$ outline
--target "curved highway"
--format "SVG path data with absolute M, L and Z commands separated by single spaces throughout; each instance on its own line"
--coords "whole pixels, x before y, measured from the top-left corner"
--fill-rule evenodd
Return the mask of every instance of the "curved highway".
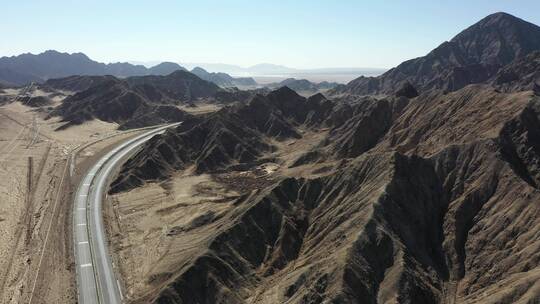
M 102 216 L 102 199 L 106 192 L 110 173 L 118 166 L 125 157 L 155 135 L 163 132 L 168 128 L 178 125 L 180 123 L 176 123 L 151 130 L 125 142 L 114 149 L 101 158 L 87 173 L 82 179 L 74 199 L 73 222 L 74 245 L 78 296 L 78 303 L 85 304 L 99 303 L 104 304 L 122 304 L 123 297 L 119 281 L 116 277 L 112 262 L 107 247 L 107 239 Z

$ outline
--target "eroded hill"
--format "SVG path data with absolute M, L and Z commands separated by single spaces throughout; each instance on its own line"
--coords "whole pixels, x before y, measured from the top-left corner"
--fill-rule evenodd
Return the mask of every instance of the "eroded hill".
M 130 289 L 134 302 L 181 303 L 439 303 L 455 298 L 462 303 L 508 303 L 533 301 L 538 295 L 540 241 L 536 234 L 540 227 L 538 178 L 540 100 L 533 92 L 501 93 L 491 86 L 467 86 L 451 94 L 433 93 L 409 99 L 403 96 L 381 99 L 365 98 L 351 104 L 334 103 L 319 95 L 306 100 L 288 89 L 281 89 L 243 105 L 224 109 L 203 119 L 189 122 L 149 142 L 144 149 L 128 162 L 112 187 L 118 202 L 148 188 L 161 199 L 158 205 L 150 204 L 144 215 L 124 210 L 123 216 L 165 221 L 171 229 L 161 233 L 151 233 L 159 245 L 151 268 L 135 280 L 141 290 Z M 180 184 L 195 177 L 201 176 L 205 182 L 189 188 L 197 194 L 187 200 L 174 194 L 184 190 Z M 220 199 L 203 199 L 209 192 L 198 192 L 204 184 L 220 194 Z M 143 247 L 117 235 L 121 243 Z M 124 227 L 141 227 L 127 220 Z
M 80 124 L 93 119 L 98 119 L 102 121 L 119 123 L 119 129 L 124 129 L 159 124 L 169 122 L 180 121 L 189 115 L 172 104 L 162 103 L 157 103 L 148 97 L 147 92 L 139 88 L 134 88 L 124 81 L 112 77 L 103 80 L 85 90 L 68 97 L 51 113 L 51 116 L 61 116 L 66 123 L 62 128 L 65 128 L 75 124 Z
M 51 111 L 50 116 L 60 116 L 66 123 L 63 128 L 94 119 L 118 123 L 121 129 L 125 129 L 149 126 L 163 123 L 183 121 L 191 117 L 190 113 L 205 112 L 196 110 L 199 106 L 219 109 L 223 104 L 231 104 L 237 102 L 244 102 L 259 93 L 265 93 L 264 90 L 243 91 L 235 88 L 223 89 L 213 83 L 203 80 L 189 72 L 180 70 L 165 76 L 141 76 L 119 79 L 112 76 L 74 76 L 58 79 L 48 80 L 44 85 L 40 85 L 43 89 L 52 92 L 60 92 L 69 96 L 59 105 Z

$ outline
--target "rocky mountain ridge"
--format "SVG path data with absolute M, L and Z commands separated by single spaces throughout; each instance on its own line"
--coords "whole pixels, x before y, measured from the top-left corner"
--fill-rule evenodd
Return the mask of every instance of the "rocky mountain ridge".
M 406 62 L 378 78 L 372 78 L 354 88 L 360 91 L 341 91 L 345 98 L 328 100 L 321 93 L 305 99 L 286 87 L 255 97 L 246 103 L 233 105 L 206 117 L 198 117 L 152 140 L 127 162 L 112 185 L 111 194 L 122 193 L 153 182 L 164 186 L 178 172 L 215 175 L 230 174 L 238 177 L 257 172 L 264 163 L 273 163 L 278 169 L 264 186 L 234 188 L 240 194 L 219 207 L 220 214 L 194 226 L 181 223 L 177 228 L 183 239 L 204 236 L 205 240 L 189 258 L 176 257 L 180 262 L 164 269 L 157 265 L 151 276 L 162 279 L 149 282 L 154 290 L 136 301 L 163 303 L 534 303 L 540 296 L 540 205 L 536 203 L 540 197 L 540 104 L 535 26 L 505 14 L 494 14 L 481 21 L 425 57 Z M 386 96 L 360 96 L 358 92 L 381 93 Z M 302 142 L 308 138 L 318 138 L 308 146 Z M 197 137 L 196 145 L 189 144 Z
M 72 90 L 79 89 L 83 90 L 66 98 L 50 115 L 55 116 L 61 116 L 66 123 L 64 127 L 85 122 L 95 118 L 109 122 L 115 122 L 119 124 L 120 129 L 125 129 L 179 121 L 185 119 L 191 115 L 179 109 L 177 105 L 191 102 L 197 99 L 214 96 L 220 89 L 214 84 L 203 80 L 188 72 L 180 70 L 166 76 L 140 76 L 123 79 L 118 79 L 112 76 L 90 77 L 86 76 L 78 77 L 70 77 L 63 79 L 47 81 L 47 85 Z
M 125 62 L 112 63 L 106 64 L 98 62 L 92 60 L 82 53 L 75 53 L 71 54 L 58 52 L 53 50 L 50 50 L 36 55 L 28 53 L 10 57 L 0 57 L 0 80 L 11 85 L 24 85 L 30 82 L 43 82 L 49 79 L 66 77 L 76 75 L 87 76 L 110 75 L 118 77 L 125 77 L 147 75 L 166 75 L 178 70 L 186 70 L 176 63 L 166 62 L 157 65 L 149 69 L 141 65 L 135 65 Z
M 495 76 L 500 69 L 506 65 L 535 51 L 540 50 L 540 27 L 505 13 L 496 13 L 486 17 L 457 35 L 449 41 L 443 43 L 425 56 L 406 61 L 378 77 L 361 77 L 335 89 L 331 94 L 338 95 L 349 94 L 358 95 L 381 94 L 392 94 L 405 82 L 409 82 L 419 91 L 437 90 L 452 91 L 460 89 L 469 84 L 480 83 L 485 83 Z
M 540 242 L 529 227 L 540 228 L 538 198 L 540 143 L 540 98 L 531 92 L 503 93 L 486 85 L 468 86 L 450 94 L 432 93 L 410 99 L 403 96 L 376 100 L 369 97 L 353 105 L 336 104 L 319 96 L 309 102 L 288 89 L 280 89 L 263 98 L 257 96 L 248 104 L 226 109 L 212 117 L 187 123 L 151 141 L 126 165 L 113 185 L 112 192 L 123 191 L 150 181 L 162 180 L 174 172 L 195 164 L 198 172 L 213 172 L 234 166 L 246 170 L 250 163 L 259 164 L 274 149 L 268 143 L 269 138 L 285 140 L 302 136 L 300 130 L 310 126 L 315 130 L 330 128 L 327 138 L 316 148 L 323 157 L 305 160 L 299 167 L 336 158 L 342 164 L 317 177 L 292 176 L 279 178 L 272 186 L 248 192 L 241 196 L 224 215 L 206 224 L 221 226 L 207 245 L 205 253 L 181 268 L 162 283 L 161 292 L 141 301 L 193 303 L 209 302 L 249 303 L 255 294 L 261 304 L 267 298 L 281 303 L 380 302 L 441 303 L 451 296 L 464 303 L 510 303 L 535 299 Z M 503 284 L 505 288 L 493 293 L 498 284 Z M 304 111 L 309 103 L 315 104 L 310 111 Z
M 200 173 L 224 170 L 232 166 L 251 167 L 260 162 L 259 158 L 267 152 L 275 150 L 269 139 L 282 140 L 293 138 L 301 138 L 296 127 L 301 126 L 313 127 L 325 125 L 333 104 L 321 95 L 316 95 L 307 99 L 297 94 L 286 86 L 266 95 L 256 95 L 252 100 L 245 104 L 237 104 L 224 108 L 217 112 L 209 115 L 186 120 L 174 130 L 152 140 L 145 149 L 126 164 L 118 179 L 113 184 L 113 192 L 121 191 L 142 185 L 145 180 L 165 178 L 175 171 L 194 165 L 195 171 Z M 150 172 L 149 176 L 145 175 Z

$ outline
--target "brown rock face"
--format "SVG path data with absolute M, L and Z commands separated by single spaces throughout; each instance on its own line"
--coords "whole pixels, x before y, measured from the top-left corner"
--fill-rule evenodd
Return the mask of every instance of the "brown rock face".
M 492 85 L 503 91 L 508 92 L 524 90 L 535 90 L 538 94 L 538 87 L 540 83 L 540 51 L 536 51 L 525 57 L 516 59 L 498 72 L 490 81 Z
M 285 89 L 262 96 L 245 105 L 225 109 L 205 119 L 189 121 L 175 130 L 151 141 L 139 154 L 129 161 L 113 186 L 113 191 L 121 191 L 154 179 L 162 179 L 175 170 L 193 163 L 201 173 L 224 169 L 232 164 L 257 162 L 274 147 L 266 143 L 269 139 L 302 137 L 300 128 L 329 128 L 328 137 L 311 151 L 307 151 L 297 166 L 336 159 L 341 164 L 320 177 L 284 176 L 271 186 L 244 193 L 234 201 L 229 209 L 218 217 L 210 215 L 180 230 L 188 234 L 209 233 L 208 240 L 195 259 L 169 272 L 154 294 L 149 294 L 139 302 L 172 303 L 449 303 L 508 303 L 537 301 L 540 276 L 540 209 L 539 174 L 540 140 L 540 99 L 530 92 L 502 93 L 488 86 L 475 85 L 448 94 L 438 93 L 426 94 L 410 99 L 404 97 L 384 99 L 366 98 L 355 104 L 335 104 L 318 95 L 306 100 Z
M 417 97 L 419 95 L 418 92 L 411 83 L 407 82 L 405 82 L 400 88 L 400 89 L 396 91 L 395 95 L 398 97 L 402 97 L 411 98 Z

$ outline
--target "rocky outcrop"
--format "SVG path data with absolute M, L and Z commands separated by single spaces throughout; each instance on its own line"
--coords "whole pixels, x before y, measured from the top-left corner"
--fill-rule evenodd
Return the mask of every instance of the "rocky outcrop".
M 378 141 L 387 131 L 390 127 L 392 122 L 392 117 L 391 106 L 388 100 L 366 100 L 358 105 L 356 112 L 358 113 L 348 120 L 341 126 L 332 130 L 329 137 L 327 138 L 326 143 L 332 151 L 332 154 L 339 158 L 349 158 L 358 156 L 375 146 Z
M 408 82 L 404 82 L 401 87 L 396 91 L 395 95 L 396 97 L 400 97 L 413 98 L 418 96 L 419 95 L 417 90 L 415 89 L 413 85 Z
M 499 135 L 499 140 L 502 155 L 512 167 L 515 173 L 532 186 L 537 188 L 540 182 L 540 103 L 540 99 L 536 98 L 528 104 L 514 119 L 507 121 L 501 129 Z
M 490 81 L 493 86 L 504 92 L 515 92 L 525 90 L 536 90 L 540 85 L 540 51 L 536 51 L 522 58 L 517 59 L 499 71 Z

